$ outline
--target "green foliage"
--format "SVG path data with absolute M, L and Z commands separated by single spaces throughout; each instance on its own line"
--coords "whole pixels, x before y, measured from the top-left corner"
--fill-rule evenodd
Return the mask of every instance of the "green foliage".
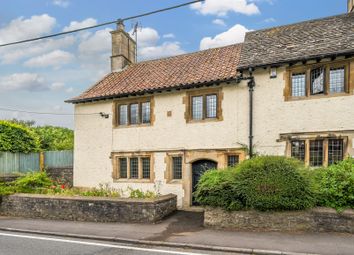
M 131 198 L 142 199 L 146 199 L 153 198 L 157 197 L 156 193 L 152 191 L 147 191 L 145 192 L 139 189 L 135 189 L 129 188 L 128 189 L 130 193 L 129 197 Z
M 39 136 L 41 147 L 41 149 L 45 151 L 54 150 L 71 150 L 73 149 L 74 139 L 74 134 L 73 130 L 67 128 L 51 126 L 40 126 L 42 127 L 37 127 L 33 128 L 34 132 Z
M 300 170 L 302 167 L 301 163 L 294 159 L 278 156 L 260 156 L 243 162 L 238 167 L 239 173 L 237 176 L 240 192 L 245 199 L 246 207 L 263 211 L 266 210 L 299 210 L 311 207 L 314 205 L 314 198 L 309 181 L 302 176 Z
M 197 201 L 203 205 L 217 207 L 221 207 L 227 210 L 254 209 L 263 211 L 268 210 L 299 210 L 311 207 L 314 203 L 314 197 L 310 187 L 310 183 L 302 176 L 301 171 L 302 165 L 298 161 L 284 157 L 272 156 L 260 156 L 243 162 L 235 168 L 231 168 L 224 170 L 206 172 L 202 177 L 199 183 L 195 194 Z
M 312 174 L 312 182 L 316 195 L 319 206 L 323 206 L 330 207 L 334 208 L 338 210 L 342 210 L 346 208 L 350 208 L 354 209 L 354 158 L 349 158 L 336 164 L 332 165 L 327 168 L 322 168 L 314 170 Z
M 15 191 L 19 193 L 35 193 L 42 189 L 46 189 L 52 186 L 53 185 L 53 181 L 49 178 L 45 172 L 31 172 L 29 173 L 28 173 L 24 176 L 19 178 L 12 183 L 12 187 L 13 186 Z
M 236 170 L 232 168 L 221 170 L 210 170 L 204 173 L 199 182 L 197 188 L 196 192 L 194 194 L 197 202 L 203 205 L 206 205 L 214 207 L 221 207 L 227 210 L 241 210 L 244 206 L 244 202 L 240 192 L 238 183 L 237 182 L 237 175 Z
M 0 151 L 17 152 L 21 152 L 26 153 L 39 151 L 40 149 L 39 137 L 29 128 L 22 125 L 0 120 Z
M 13 187 L 12 186 L 5 183 L 0 183 L 0 197 L 6 195 L 10 195 L 14 193 L 15 193 L 15 191 Z

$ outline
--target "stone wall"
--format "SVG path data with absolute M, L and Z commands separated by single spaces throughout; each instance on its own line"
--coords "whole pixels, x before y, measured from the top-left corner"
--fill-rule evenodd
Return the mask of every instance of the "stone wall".
M 262 231 L 297 231 L 320 232 L 337 232 L 354 233 L 354 210 L 347 210 L 341 213 L 337 213 L 334 209 L 326 208 L 317 208 L 305 211 L 275 212 L 242 211 L 229 212 L 216 208 L 205 208 L 204 225 L 208 227 L 241 230 Z
M 2 175 L 4 176 L 0 176 L 0 182 L 10 182 L 14 181 L 21 176 L 17 175 Z
M 83 197 L 64 197 L 28 194 L 14 194 L 16 195 L 3 196 L 0 205 L 0 215 L 30 218 L 37 218 L 59 220 L 88 221 L 97 222 L 130 222 L 153 223 L 162 219 L 176 210 L 176 195 L 169 194 L 155 199 L 135 199 L 113 198 Z
M 73 167 L 69 167 L 65 168 L 50 168 L 46 169 L 47 174 L 54 180 L 55 180 L 61 183 L 65 182 L 64 183 L 71 187 L 73 186 Z

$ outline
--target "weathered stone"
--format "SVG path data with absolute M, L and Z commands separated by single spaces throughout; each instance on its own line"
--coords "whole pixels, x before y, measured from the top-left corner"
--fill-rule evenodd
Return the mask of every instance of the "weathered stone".
M 243 230 L 266 231 L 298 231 L 321 232 L 339 232 L 354 233 L 354 210 L 347 210 L 341 213 L 336 212 L 334 209 L 326 208 L 315 208 L 310 210 L 302 211 L 267 212 L 249 211 L 236 211 L 230 212 L 217 208 L 205 208 L 204 225 L 207 227 Z
M 162 219 L 176 210 L 177 202 L 177 196 L 172 194 L 153 199 L 135 199 L 113 198 L 89 197 L 63 197 L 42 195 L 30 194 L 15 194 L 17 195 L 3 196 L 0 206 L 0 215 L 31 218 L 38 218 L 58 220 L 90 221 L 97 222 L 134 222 L 153 223 Z
M 46 169 L 46 171 L 49 177 L 56 181 L 66 184 L 70 187 L 74 186 L 73 185 L 73 167 L 68 167 L 66 168 L 50 168 Z

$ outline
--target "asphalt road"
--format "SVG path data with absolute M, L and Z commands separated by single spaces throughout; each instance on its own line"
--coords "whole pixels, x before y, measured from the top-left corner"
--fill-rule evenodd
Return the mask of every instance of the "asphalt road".
M 162 247 L 155 247 L 137 246 L 117 243 L 78 239 L 60 238 L 42 235 L 22 234 L 23 233 L 6 232 L 0 231 L 0 255 L 114 255 L 118 255 L 122 254 L 131 255 L 159 255 L 157 254 L 166 255 L 197 255 L 201 254 L 220 255 L 225 255 L 231 253 L 210 252 L 194 250 L 179 249 Z

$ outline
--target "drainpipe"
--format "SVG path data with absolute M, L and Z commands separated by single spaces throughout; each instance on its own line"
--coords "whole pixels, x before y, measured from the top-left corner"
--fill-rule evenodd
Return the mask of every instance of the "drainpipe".
M 253 149 L 253 103 L 253 94 L 256 83 L 253 75 L 253 68 L 249 68 L 249 76 L 244 78 L 242 73 L 236 78 L 236 82 L 240 84 L 241 80 L 248 80 L 249 96 L 249 158 L 251 158 L 254 156 Z

